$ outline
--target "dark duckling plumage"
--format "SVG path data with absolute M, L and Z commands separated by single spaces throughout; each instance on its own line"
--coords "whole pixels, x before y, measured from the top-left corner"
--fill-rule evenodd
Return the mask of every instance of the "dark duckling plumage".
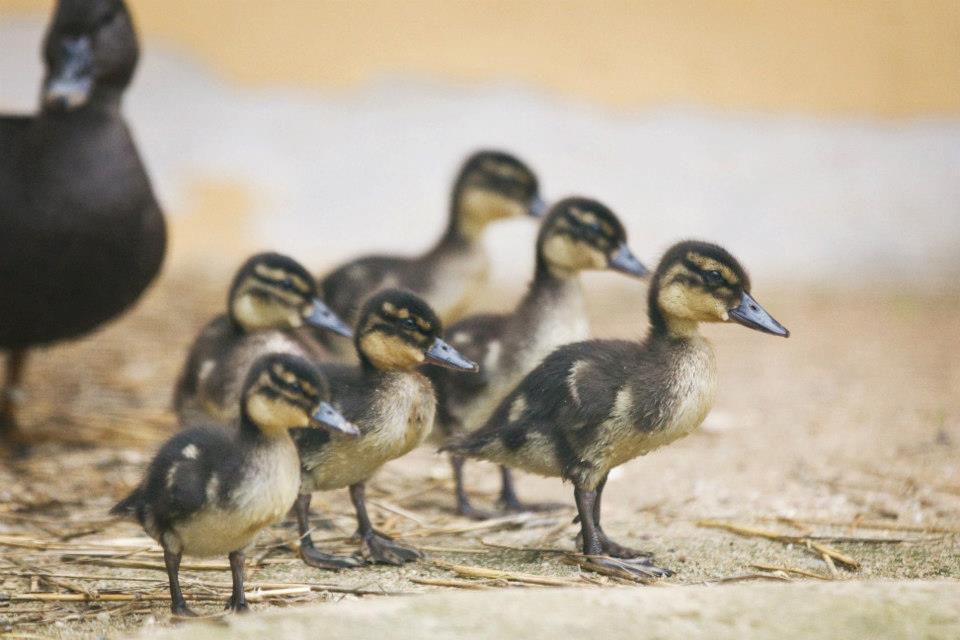
M 787 330 L 766 313 L 750 295 L 750 279 L 737 261 L 720 246 L 691 240 L 673 246 L 662 258 L 652 280 L 648 301 L 651 330 L 645 341 L 593 340 L 559 347 L 515 387 L 480 430 L 445 448 L 459 455 L 493 461 L 543 475 L 561 477 L 574 483 L 584 554 L 631 559 L 645 555 L 611 541 L 600 526 L 600 501 L 609 470 L 686 435 L 700 425 L 713 403 L 716 386 L 716 369 L 712 346 L 699 332 L 699 323 L 733 321 L 771 334 L 788 336 Z M 626 562 L 607 558 L 596 561 L 643 575 L 663 575 L 667 573 L 644 560 Z
M 436 435 L 447 438 L 476 430 L 483 425 L 500 402 L 522 378 L 556 348 L 564 344 L 590 338 L 579 275 L 582 271 L 611 269 L 641 278 L 647 271 L 627 247 L 626 231 L 617 216 L 599 201 L 572 196 L 555 204 L 543 222 L 537 239 L 534 277 L 525 295 L 513 312 L 505 314 L 486 314 L 469 317 L 449 327 L 447 333 L 453 346 L 483 367 L 476 376 L 457 376 L 444 369 L 429 369 L 428 374 L 437 389 L 438 410 Z M 455 456 L 452 460 L 454 471 L 458 512 L 472 517 L 483 517 L 487 514 L 472 507 L 463 485 L 462 458 Z M 509 470 L 503 466 L 500 504 L 509 511 L 528 510 L 537 506 L 522 504 L 517 497 Z
M 320 279 L 322 295 L 333 311 L 350 323 L 354 323 L 365 297 L 385 288 L 397 288 L 411 291 L 422 297 L 444 322 L 452 322 L 462 315 L 472 294 L 485 284 L 488 271 L 488 261 L 481 242 L 482 233 L 488 224 L 500 219 L 525 215 L 541 216 L 546 208 L 540 196 L 537 178 L 529 167 L 512 155 L 497 151 L 481 151 L 470 156 L 461 168 L 452 191 L 448 226 L 438 242 L 424 254 L 411 258 L 382 255 L 365 256 L 341 265 Z M 325 335 L 320 338 L 342 355 L 349 356 L 353 349 L 348 342 Z
M 311 537 L 308 517 L 311 492 L 348 487 L 355 507 L 363 556 L 375 562 L 399 564 L 417 559 L 420 553 L 396 543 L 373 528 L 366 511 L 364 495 L 365 482 L 386 462 L 406 454 L 422 443 L 433 427 L 436 403 L 432 383 L 417 369 L 426 362 L 464 371 L 475 371 L 477 366 L 441 340 L 442 323 L 427 304 L 412 293 L 387 289 L 371 297 L 362 310 L 354 338 L 360 364 L 355 366 L 333 364 L 320 367 L 330 382 L 333 405 L 360 430 L 360 437 L 354 440 L 334 438 L 316 430 L 295 430 L 294 435 L 302 465 L 302 487 L 296 508 L 301 539 L 300 556 L 308 565 L 332 569 L 359 566 L 358 560 L 329 555 L 316 550 Z
M 174 407 L 182 423 L 205 420 L 231 424 L 237 417 L 241 386 L 251 364 L 264 355 L 271 353 L 287 353 L 314 360 L 323 356 L 326 351 L 315 341 L 311 328 L 336 332 L 347 337 L 352 331 L 317 297 L 316 284 L 309 272 L 295 260 L 282 254 L 265 252 L 254 255 L 245 261 L 234 277 L 227 296 L 227 311 L 209 322 L 194 341 L 174 391 Z
M 329 389 L 323 375 L 308 361 L 285 353 L 265 356 L 251 367 L 244 383 L 237 427 L 233 432 L 217 427 L 192 427 L 177 434 L 158 451 L 138 488 L 111 510 L 112 514 L 135 518 L 149 535 L 162 545 L 169 579 L 173 614 L 183 616 L 194 615 L 187 607 L 179 586 L 178 572 L 182 555 L 206 556 L 228 554 L 233 578 L 233 593 L 228 605 L 234 612 L 247 610 L 243 587 L 244 552 L 259 531 L 282 518 L 296 499 L 300 483 L 299 458 L 288 430 L 308 426 L 328 429 L 342 438 L 355 437 L 358 432 L 328 403 Z
M 0 331 L 0 348 L 8 351 L 7 386 L 0 398 L 0 429 L 8 438 L 17 439 L 14 400 L 28 349 L 86 334 L 129 308 L 159 272 L 165 250 L 165 223 L 133 139 L 120 111 L 122 96 L 134 72 L 138 56 L 137 38 L 128 12 L 121 0 L 60 0 L 44 43 L 46 70 L 40 112 L 32 116 L 0 116 L 0 294 L 4 307 Z

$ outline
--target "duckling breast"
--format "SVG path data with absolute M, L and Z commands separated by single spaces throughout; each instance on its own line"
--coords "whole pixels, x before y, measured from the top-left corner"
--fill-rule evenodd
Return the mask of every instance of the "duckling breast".
M 303 454 L 304 464 L 304 490 L 332 490 L 367 480 L 385 463 L 408 453 L 421 444 L 432 430 L 436 409 L 436 401 L 432 385 L 426 377 L 416 372 L 389 373 L 370 399 L 369 409 L 360 416 L 348 416 L 361 430 L 360 438 L 333 438 L 318 450 Z

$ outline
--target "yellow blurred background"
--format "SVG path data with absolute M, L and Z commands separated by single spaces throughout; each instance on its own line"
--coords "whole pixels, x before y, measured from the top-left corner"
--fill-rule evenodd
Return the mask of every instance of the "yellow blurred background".
M 228 272 L 246 253 L 266 247 L 288 252 L 320 270 L 363 251 L 415 252 L 426 248 L 443 228 L 451 179 L 464 155 L 481 146 L 514 151 L 537 171 L 548 199 L 575 193 L 598 198 L 619 213 L 647 262 L 679 237 L 700 237 L 726 244 L 756 269 L 781 282 L 874 284 L 878 281 L 954 285 L 960 268 L 960 0 L 649 1 L 409 0 L 128 0 L 140 33 L 143 56 L 124 107 L 170 221 L 173 240 L 170 265 L 204 266 Z M 26 111 L 34 108 L 42 70 L 38 49 L 53 0 L 0 0 L 0 111 Z M 486 234 L 496 280 L 521 285 L 530 269 L 534 226 L 518 221 L 497 225 Z
M 960 113 L 960 3 L 955 0 L 800 0 L 598 1 L 328 0 L 130 0 L 143 35 L 164 39 L 204 60 L 231 80 L 245 85 L 354 86 L 397 70 L 462 81 L 504 79 L 540 86 L 570 96 L 625 108 L 680 103 L 723 108 L 833 114 L 872 114 L 890 116 Z M 0 0 L 0 16 L 49 11 L 51 0 Z

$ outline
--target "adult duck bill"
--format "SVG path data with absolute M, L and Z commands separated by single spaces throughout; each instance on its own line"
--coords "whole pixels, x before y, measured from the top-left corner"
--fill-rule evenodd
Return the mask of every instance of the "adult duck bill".
M 331 331 L 339 335 L 346 337 L 352 337 L 353 333 L 350 327 L 341 319 L 324 303 L 318 299 L 314 299 L 310 308 L 306 316 L 307 323 L 313 326 Z
M 358 437 L 360 433 L 359 429 L 347 419 L 329 403 L 324 401 L 320 403 L 319 407 L 315 410 L 311 416 L 312 420 L 320 427 L 335 432 L 354 437 Z
M 740 303 L 737 307 L 729 311 L 730 319 L 750 328 L 775 335 L 789 337 L 789 330 L 772 317 L 749 293 L 743 291 Z
M 475 372 L 479 371 L 479 365 L 461 354 L 457 350 L 441 339 L 437 338 L 425 355 L 426 362 L 452 369 L 458 370 Z
M 634 255 L 629 248 L 626 243 L 621 243 L 616 251 L 609 259 L 609 267 L 613 270 L 638 277 L 643 277 L 648 274 L 648 270 Z
M 93 54 L 90 37 L 86 36 L 62 38 L 60 45 L 61 49 L 59 62 L 55 71 L 46 80 L 43 92 L 44 103 L 48 106 L 68 110 L 76 109 L 87 103 L 93 90 Z

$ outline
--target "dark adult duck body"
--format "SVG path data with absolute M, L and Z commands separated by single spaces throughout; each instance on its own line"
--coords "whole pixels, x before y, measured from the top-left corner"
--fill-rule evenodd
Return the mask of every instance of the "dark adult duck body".
M 46 71 L 39 114 L 0 117 L 0 298 L 4 305 L 0 331 L 0 348 L 9 350 L 5 391 L 0 400 L 0 428 L 10 439 L 17 436 L 14 403 L 28 349 L 85 334 L 129 308 L 154 278 L 162 264 L 166 236 L 163 218 L 135 144 L 120 112 L 122 95 L 133 75 L 138 56 L 137 40 L 128 10 L 120 0 L 60 0 L 44 44 Z
M 700 425 L 712 405 L 716 390 L 716 366 L 712 346 L 698 331 L 701 322 L 734 322 L 775 335 L 790 335 L 750 295 L 750 279 L 734 257 L 717 245 L 695 241 L 678 243 L 665 254 L 653 276 L 648 298 L 651 331 L 644 341 L 594 340 L 566 345 L 553 352 L 515 387 L 482 428 L 447 449 L 455 453 L 517 467 L 542 475 L 561 477 L 573 483 L 580 522 L 583 553 L 593 556 L 610 556 L 628 561 L 599 557 L 594 561 L 646 576 L 669 574 L 641 557 L 649 555 L 620 545 L 610 539 L 600 525 L 600 503 L 609 470 L 687 435 Z
M 313 546 L 308 519 L 311 492 L 349 487 L 358 522 L 358 533 L 364 558 L 380 563 L 399 564 L 417 559 L 420 553 L 394 542 L 373 528 L 365 508 L 364 484 L 385 463 L 408 453 L 421 444 L 433 427 L 436 407 L 435 393 L 431 381 L 418 370 L 422 364 L 432 363 L 463 371 L 476 371 L 476 364 L 465 358 L 441 339 L 441 322 L 426 303 L 411 293 L 397 290 L 385 290 L 369 298 L 362 309 L 354 338 L 360 364 L 355 366 L 334 364 L 322 365 L 321 370 L 329 380 L 333 405 L 360 430 L 356 439 L 335 438 L 314 430 L 296 430 L 294 435 L 302 465 L 301 493 L 296 506 L 301 541 L 300 556 L 307 564 L 320 568 L 334 569 L 358 566 L 359 562 L 351 557 L 338 557 L 321 552 Z
M 481 242 L 484 229 L 497 220 L 526 215 L 537 217 L 545 213 L 546 206 L 540 196 L 537 179 L 532 170 L 514 156 L 496 151 L 481 151 L 468 158 L 460 170 L 452 191 L 448 226 L 438 242 L 424 254 L 412 258 L 384 255 L 365 256 L 340 266 L 321 279 L 322 297 L 341 318 L 353 325 L 365 297 L 385 288 L 398 288 L 411 291 L 424 299 L 445 324 L 454 321 L 466 311 L 470 298 L 486 283 L 489 264 Z M 341 355 L 348 356 L 354 351 L 348 341 L 322 335 L 322 339 Z
M 523 377 L 560 345 L 589 338 L 589 325 L 583 298 L 580 274 L 588 270 L 613 270 L 637 277 L 645 276 L 646 270 L 628 248 L 625 229 L 615 214 L 601 203 L 587 198 L 571 197 L 556 203 L 543 222 L 537 239 L 535 272 L 527 293 L 513 312 L 505 314 L 485 314 L 468 317 L 447 329 L 452 345 L 466 356 L 482 365 L 480 373 L 473 376 L 452 375 L 448 370 L 429 368 L 428 373 L 436 386 L 438 398 L 437 436 L 449 438 L 477 430 Z M 462 457 L 453 456 L 458 513 L 479 518 L 488 515 L 471 505 L 463 484 Z M 538 507 L 521 503 L 516 494 L 509 468 L 502 467 L 501 506 L 509 511 L 520 511 Z
M 332 331 L 345 336 L 352 336 L 351 330 L 316 297 L 316 285 L 308 271 L 291 257 L 266 251 L 252 256 L 239 268 L 229 289 L 226 312 L 212 319 L 195 339 L 176 386 L 173 405 L 182 424 L 200 421 L 228 424 L 237 420 L 241 386 L 251 365 L 264 355 L 286 353 L 315 361 L 325 356 L 325 351 L 317 342 L 308 327 Z

